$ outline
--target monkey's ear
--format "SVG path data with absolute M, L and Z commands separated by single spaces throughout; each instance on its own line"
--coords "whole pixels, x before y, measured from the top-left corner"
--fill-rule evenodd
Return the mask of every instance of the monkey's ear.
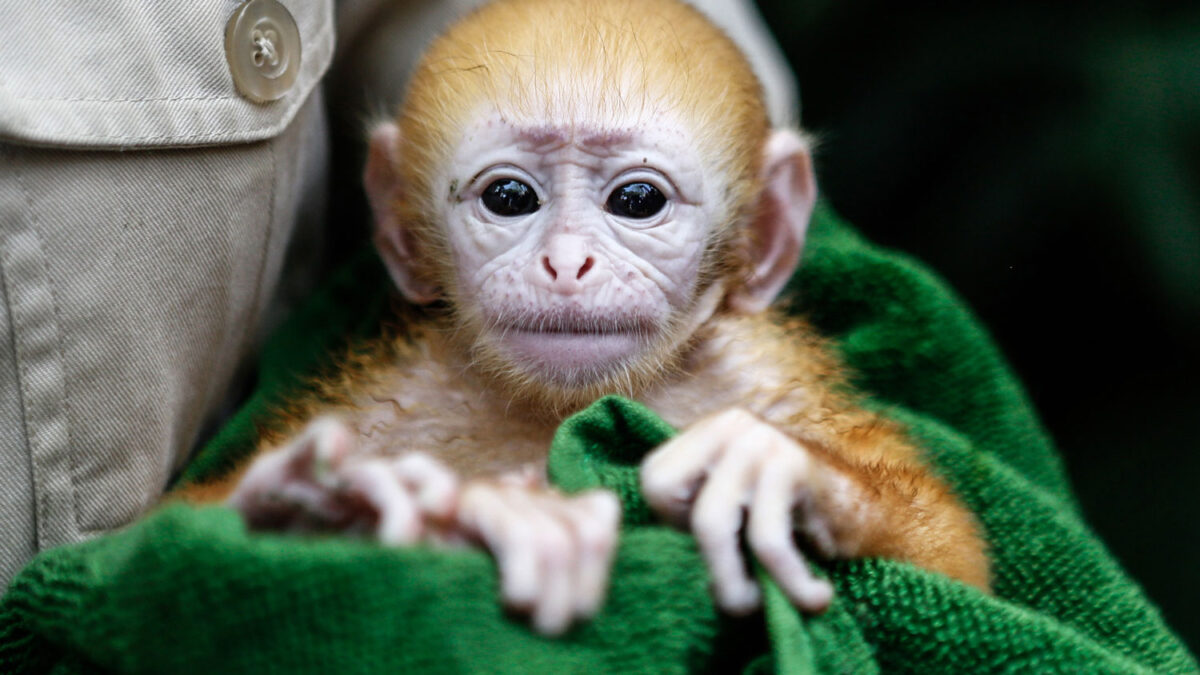
M 808 141 L 795 131 L 784 129 L 773 131 L 765 146 L 760 201 L 755 219 L 751 222 L 751 268 L 749 276 L 740 287 L 732 289 L 728 298 L 729 306 L 736 311 L 751 314 L 764 311 L 782 289 L 797 267 L 816 196 L 816 191 Z
M 428 304 L 440 298 L 439 289 L 417 273 L 415 241 L 403 222 L 397 216 L 395 207 L 403 188 L 398 168 L 400 160 L 402 139 L 398 127 L 393 121 L 377 124 L 371 131 L 366 165 L 364 173 L 364 186 L 373 213 L 375 225 L 374 238 L 376 246 L 393 280 L 407 299 L 416 304 Z

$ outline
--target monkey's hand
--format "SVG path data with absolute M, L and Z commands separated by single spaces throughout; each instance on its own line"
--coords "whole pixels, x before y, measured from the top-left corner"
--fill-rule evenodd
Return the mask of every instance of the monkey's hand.
M 825 508 L 832 502 L 843 501 L 857 491 L 847 478 L 812 455 L 804 446 L 743 409 L 731 409 L 698 422 L 648 455 L 641 468 L 641 483 L 647 503 L 663 518 L 693 533 L 710 570 L 715 601 L 725 611 L 740 615 L 756 609 L 761 603 L 761 592 L 750 576 L 740 546 L 742 530 L 751 551 L 795 605 L 807 612 L 822 612 L 832 600 L 832 585 L 812 575 L 793 537 L 799 529 L 822 554 L 837 554 L 833 533 L 838 526 L 836 509 Z
M 527 475 L 503 477 L 498 481 L 471 481 L 463 487 L 456 518 L 462 533 L 486 547 L 496 559 L 501 581 L 501 592 L 505 604 L 517 611 L 530 614 L 534 627 L 540 632 L 550 635 L 562 634 L 574 621 L 592 617 L 603 603 L 619 529 L 620 505 L 615 495 L 607 491 L 593 491 L 573 496 L 565 495 L 543 484 L 541 479 Z
M 279 449 L 263 454 L 251 465 L 227 500 L 253 528 L 273 530 L 363 532 L 389 545 L 413 544 L 431 537 L 451 526 L 460 487 L 456 475 L 426 454 L 412 453 L 394 458 L 356 456 L 357 439 L 353 431 L 334 418 L 319 418 L 310 423 L 300 435 Z
M 253 528 L 274 530 L 363 532 L 390 546 L 423 543 L 482 546 L 493 555 L 499 568 L 503 601 L 514 610 L 530 614 L 535 628 L 545 634 L 561 634 L 575 621 L 592 616 L 603 603 L 619 528 L 620 508 L 616 496 L 601 490 L 570 497 L 551 488 L 532 472 L 513 473 L 496 479 L 461 482 L 453 472 L 428 455 L 415 452 L 395 458 L 355 456 L 356 437 L 353 431 L 332 418 L 315 419 L 294 441 L 256 459 L 226 502 L 238 510 Z

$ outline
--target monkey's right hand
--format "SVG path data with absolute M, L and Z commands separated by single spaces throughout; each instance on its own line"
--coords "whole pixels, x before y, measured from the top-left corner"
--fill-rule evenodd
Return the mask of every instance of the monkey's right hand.
M 293 531 L 332 531 L 365 533 L 390 546 L 425 543 L 477 545 L 487 549 L 497 561 L 504 604 L 517 611 L 530 614 L 535 628 L 544 634 L 562 634 L 574 621 L 588 618 L 602 606 L 619 529 L 620 509 L 616 496 L 603 490 L 568 497 L 529 473 L 506 475 L 494 480 L 461 481 L 451 470 L 426 454 L 415 452 L 392 458 L 355 455 L 356 435 L 340 421 L 323 417 L 311 423 L 296 439 L 279 449 L 258 457 L 227 500 L 253 528 Z
M 276 450 L 261 454 L 245 473 L 227 501 L 255 529 L 294 531 L 330 531 L 366 533 L 391 546 L 418 543 L 432 532 L 451 526 L 460 487 L 458 478 L 451 471 L 425 454 L 413 453 L 393 458 L 356 455 L 357 438 L 354 432 L 338 420 L 326 417 L 313 420 L 298 437 Z
M 506 605 L 519 612 L 529 613 L 535 628 L 546 635 L 562 634 L 574 621 L 590 618 L 603 604 L 619 529 L 621 511 L 618 499 L 611 491 L 597 490 L 570 496 L 551 488 L 541 479 L 524 474 L 491 481 L 470 481 L 462 490 L 456 520 L 462 532 L 488 549 L 496 559 L 501 581 L 501 593 Z

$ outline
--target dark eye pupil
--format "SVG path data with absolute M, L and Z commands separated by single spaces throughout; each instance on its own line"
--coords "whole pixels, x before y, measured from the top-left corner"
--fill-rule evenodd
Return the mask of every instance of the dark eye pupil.
M 666 198 L 658 189 L 648 183 L 640 182 L 635 182 L 618 187 L 610 196 L 607 202 L 607 206 L 610 212 L 617 215 L 637 219 L 645 219 L 657 214 L 665 206 Z
M 512 216 L 528 214 L 538 210 L 539 204 L 533 188 L 524 182 L 514 179 L 505 178 L 494 181 L 484 191 L 481 199 L 483 204 L 489 211 L 502 216 Z

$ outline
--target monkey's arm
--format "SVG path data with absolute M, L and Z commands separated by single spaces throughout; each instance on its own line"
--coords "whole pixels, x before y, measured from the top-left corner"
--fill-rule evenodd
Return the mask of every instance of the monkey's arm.
M 897 434 L 884 425 L 847 434 L 836 443 L 801 443 L 743 409 L 734 409 L 703 419 L 652 453 L 642 466 L 642 484 L 647 501 L 659 514 L 693 532 L 712 572 L 715 599 L 724 610 L 740 614 L 758 607 L 762 598 L 742 559 L 740 541 L 743 528 L 751 551 L 796 605 L 812 613 L 824 610 L 833 595 L 830 584 L 813 576 L 792 537 L 799 531 L 821 555 L 838 558 L 880 556 L 911 562 L 984 589 L 988 588 L 988 564 L 983 543 L 972 516 L 937 478 L 907 458 Z

